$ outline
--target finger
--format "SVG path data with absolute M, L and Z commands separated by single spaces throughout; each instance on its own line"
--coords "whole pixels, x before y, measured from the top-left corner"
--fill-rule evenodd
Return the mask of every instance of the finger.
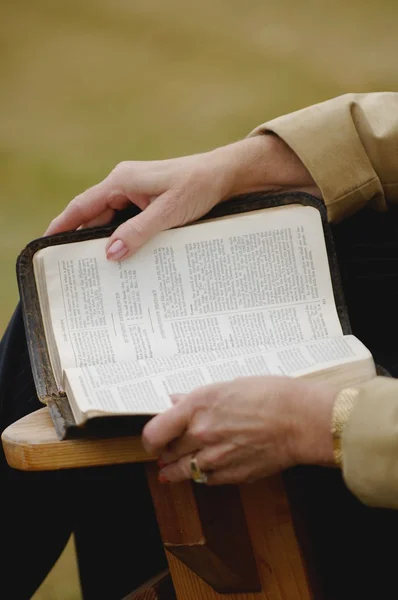
M 152 202 L 147 208 L 137 215 L 119 226 L 109 239 L 106 247 L 107 253 L 108 260 L 119 260 L 127 257 L 133 254 L 147 242 L 151 238 L 156 234 L 175 225 L 179 224 L 176 216 L 174 192 L 170 191 L 165 193 Z
M 111 222 L 115 214 L 115 210 L 111 208 L 107 208 L 95 218 L 87 222 L 82 224 L 82 228 L 89 228 L 100 227 L 105 225 Z
M 192 479 L 191 466 L 191 455 L 187 455 L 189 456 L 185 456 L 178 461 L 161 469 L 158 476 L 160 482 L 169 483 L 177 483 L 188 480 Z
M 144 427 L 142 435 L 142 440 L 145 450 L 150 453 L 159 454 L 173 440 L 181 436 L 186 429 L 189 422 L 191 408 L 187 403 L 182 403 L 154 417 Z
M 181 437 L 176 439 L 169 444 L 164 452 L 159 456 L 161 462 L 166 465 L 174 462 L 179 460 L 180 458 L 198 451 L 204 446 L 188 431 L 181 436 Z
M 209 486 L 222 485 L 227 485 L 248 483 L 252 482 L 256 479 L 251 476 L 249 467 L 245 465 L 238 466 L 240 467 L 233 466 L 213 472 L 208 473 L 206 484 Z
M 176 405 L 182 401 L 187 397 L 187 394 L 183 394 L 181 393 L 179 394 L 174 394 L 170 395 L 170 399 L 174 406 L 175 405 Z
M 64 231 L 73 230 L 86 223 L 96 218 L 104 212 L 107 207 L 108 201 L 111 193 L 111 189 L 108 177 L 100 183 L 92 187 L 74 198 L 63 211 L 63 212 L 52 221 L 45 234 L 46 235 L 52 235 Z M 126 198 L 126 204 L 129 202 Z
M 191 465 L 192 455 L 195 454 L 196 463 L 200 470 L 208 475 L 212 474 L 220 469 L 224 470 L 231 467 L 234 463 L 233 455 L 234 445 L 229 442 L 206 447 L 196 452 L 190 452 L 183 456 L 173 463 L 165 465 L 161 470 L 159 474 L 161 478 L 166 479 L 171 483 L 180 482 L 192 478 L 191 469 Z M 163 461 L 164 454 L 162 454 L 161 465 Z

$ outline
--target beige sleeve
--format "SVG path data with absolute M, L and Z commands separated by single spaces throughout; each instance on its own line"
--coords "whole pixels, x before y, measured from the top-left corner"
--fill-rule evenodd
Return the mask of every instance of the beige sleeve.
M 386 92 L 365 94 L 347 94 L 275 119 L 257 127 L 250 135 L 254 135 L 272 131 L 284 140 L 296 153 L 307 168 L 320 189 L 328 209 L 329 219 L 335 222 L 339 221 L 371 202 L 378 210 L 385 210 L 389 202 L 398 204 L 398 93 Z
M 342 434 L 343 474 L 347 485 L 356 496 L 365 504 L 387 508 L 393 508 L 398 509 L 398 380 L 382 377 L 378 377 L 373 380 L 361 386 L 352 412 Z
M 284 140 L 302 160 L 320 189 L 328 209 L 329 220 L 338 222 L 369 203 L 379 210 L 386 210 L 389 203 L 398 203 L 398 93 L 372 93 L 368 94 L 348 94 L 275 119 L 256 128 L 250 135 L 254 135 L 272 131 Z M 347 485 L 356 496 L 366 504 L 398 509 L 398 380 L 378 377 L 361 387 L 342 435 L 341 446 L 343 461 L 343 473 Z

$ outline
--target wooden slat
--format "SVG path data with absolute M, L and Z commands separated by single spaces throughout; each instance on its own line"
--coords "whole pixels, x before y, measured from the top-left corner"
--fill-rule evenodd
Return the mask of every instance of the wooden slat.
M 17 469 L 27 471 L 42 471 L 128 463 L 147 462 L 156 458 L 146 453 L 143 447 L 139 436 L 123 437 L 107 439 L 88 439 L 67 440 L 59 441 L 47 409 L 44 408 L 24 417 L 4 430 L 1 437 L 7 461 L 10 466 Z
M 152 465 L 148 465 L 150 487 L 163 541 L 166 549 L 169 566 L 178 600 L 315 600 L 321 600 L 323 596 L 309 574 L 307 566 L 307 558 L 296 535 L 290 506 L 282 478 L 278 476 L 265 479 L 250 485 L 237 486 L 234 491 L 241 496 L 250 541 L 256 562 L 261 591 L 250 591 L 250 584 L 245 590 L 241 585 L 240 592 L 221 593 L 214 588 L 214 578 L 219 590 L 225 576 L 228 585 L 228 571 L 219 569 L 219 557 L 223 556 L 222 543 L 230 544 L 229 551 L 244 565 L 247 557 L 246 532 L 243 537 L 241 523 L 228 519 L 227 525 L 216 508 L 215 514 L 221 523 L 210 522 L 210 529 L 206 524 L 207 515 L 201 511 L 196 493 L 205 494 L 211 516 L 213 499 L 217 505 L 220 490 L 216 488 L 194 488 L 190 482 L 174 485 L 163 485 L 157 484 Z M 217 531 L 218 542 L 214 548 L 214 565 L 210 565 L 213 540 L 208 534 L 214 526 Z M 225 514 L 231 513 L 226 492 L 225 501 Z M 230 558 L 228 551 L 225 556 L 227 566 Z M 201 561 L 201 544 L 203 557 Z
M 229 593 L 260 591 L 261 586 L 238 487 L 234 486 L 219 486 L 215 487 L 199 486 L 190 482 L 168 485 L 158 483 L 156 465 L 150 463 L 147 467 L 148 479 L 163 542 L 167 551 L 179 559 L 213 588 L 222 594 Z

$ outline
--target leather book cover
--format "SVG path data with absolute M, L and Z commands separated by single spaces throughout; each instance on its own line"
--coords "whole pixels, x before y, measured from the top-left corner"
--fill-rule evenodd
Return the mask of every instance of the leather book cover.
M 33 268 L 33 257 L 37 251 L 49 246 L 82 241 L 109 236 L 121 222 L 137 213 L 139 209 L 133 206 L 129 209 L 120 212 L 110 226 L 72 231 L 32 240 L 20 254 L 17 261 L 17 278 L 32 370 L 36 388 L 39 399 L 47 405 L 59 438 L 64 439 L 78 437 L 129 435 L 140 432 L 148 417 L 101 417 L 89 420 L 82 428 L 76 425 L 67 397 L 58 391 L 52 370 L 46 341 Z M 328 223 L 325 205 L 320 199 L 308 194 L 299 192 L 272 194 L 257 192 L 232 198 L 228 201 L 219 204 L 200 220 L 216 218 L 267 208 L 292 204 L 300 204 L 317 208 L 321 215 L 336 306 L 344 334 L 352 333 L 343 292 L 331 228 Z

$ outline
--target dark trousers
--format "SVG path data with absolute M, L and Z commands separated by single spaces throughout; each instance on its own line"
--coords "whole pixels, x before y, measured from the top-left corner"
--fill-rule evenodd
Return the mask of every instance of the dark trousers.
M 85 599 L 118 600 L 156 573 L 165 568 L 166 562 L 147 485 L 143 465 L 133 465 L 37 473 L 21 472 L 11 469 L 6 462 L 1 447 L 0 462 L 0 541 L 3 556 L 0 568 L 0 598 L 15 600 L 28 600 L 56 562 L 70 536 L 74 531 L 79 560 L 80 577 Z M 0 429 L 41 407 L 36 395 L 31 372 L 20 308 L 18 307 L 1 342 L 0 349 Z
M 315 595 L 316 600 L 368 600 L 372 599 L 392 600 L 398 597 L 397 555 L 396 544 L 398 537 L 398 511 L 366 507 L 349 492 L 338 470 L 313 467 L 293 470 L 294 493 L 290 496 L 306 526 L 306 540 L 312 552 L 311 567 L 321 582 L 322 593 Z M 364 210 L 353 217 L 333 228 L 333 232 L 347 306 L 353 333 L 366 344 L 373 354 L 376 363 L 386 369 L 391 376 L 398 377 L 398 209 L 382 214 Z M 299 533 L 303 523 L 298 519 L 297 528 Z

